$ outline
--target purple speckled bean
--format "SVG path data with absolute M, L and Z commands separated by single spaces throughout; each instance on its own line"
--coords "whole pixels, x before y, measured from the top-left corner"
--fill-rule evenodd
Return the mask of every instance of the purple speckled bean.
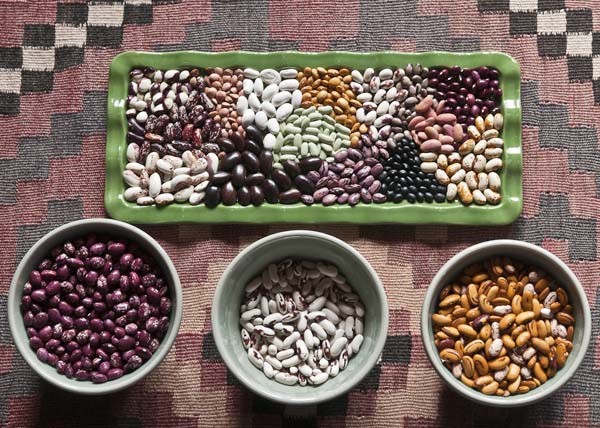
M 314 192 L 313 197 L 316 202 L 320 202 L 325 196 L 329 194 L 329 188 L 325 187 L 322 187 Z
M 348 204 L 351 206 L 357 205 L 360 200 L 360 194 L 358 193 L 354 193 L 350 195 L 348 199 Z
M 311 195 L 302 194 L 300 199 L 301 199 L 302 202 L 307 205 L 311 205 L 315 202 L 313 196 Z
M 368 204 L 372 202 L 372 197 L 370 193 L 369 193 L 367 189 L 361 188 L 359 195 L 360 195 L 360 198 L 363 202 Z
M 322 204 L 325 206 L 333 205 L 336 201 L 337 200 L 337 196 L 334 194 L 330 194 L 332 193 L 325 195 L 322 200 Z
M 337 200 L 338 204 L 345 204 L 348 202 L 349 194 L 345 192 L 339 196 Z
M 360 181 L 360 186 L 366 188 L 368 188 L 374 183 L 375 179 L 372 175 L 369 175 Z
M 334 158 L 336 162 L 342 162 L 348 157 L 348 153 L 347 150 L 341 150 L 334 155 Z
M 380 163 L 375 164 L 377 165 L 372 166 L 371 171 L 371 175 L 376 178 L 380 175 L 384 168 L 382 164 Z
M 379 180 L 375 180 L 368 188 L 369 193 L 372 195 L 373 195 L 379 191 L 381 187 L 381 183 Z

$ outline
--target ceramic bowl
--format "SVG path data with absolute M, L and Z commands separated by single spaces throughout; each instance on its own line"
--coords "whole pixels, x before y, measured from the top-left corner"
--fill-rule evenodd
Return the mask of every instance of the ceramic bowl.
M 47 234 L 34 244 L 20 262 L 13 277 L 9 292 L 8 303 L 8 316 L 11 333 L 18 350 L 29 366 L 40 376 L 51 384 L 68 391 L 81 394 L 104 394 L 119 391 L 132 385 L 148 375 L 163 359 L 169 351 L 176 337 L 182 317 L 182 295 L 180 282 L 174 266 L 168 255 L 150 235 L 135 227 L 123 222 L 106 219 L 86 219 L 72 222 L 59 227 Z M 139 244 L 159 265 L 167 281 L 172 302 L 169 328 L 155 353 L 140 368 L 117 379 L 100 384 L 68 378 L 58 373 L 54 367 L 38 360 L 36 354 L 30 347 L 20 308 L 23 286 L 28 280 L 29 272 L 34 269 L 41 260 L 49 254 L 52 248 L 69 240 L 84 236 L 90 233 L 104 234 L 126 238 Z
M 556 391 L 571 378 L 581 363 L 588 347 L 591 333 L 591 315 L 588 302 L 583 287 L 570 269 L 557 257 L 545 249 L 525 242 L 513 240 L 494 240 L 475 245 L 460 252 L 449 260 L 439 271 L 432 281 L 427 291 L 423 305 L 421 321 L 422 338 L 426 352 L 436 371 L 452 390 L 469 399 L 482 404 L 498 407 L 517 407 L 531 404 L 544 399 Z M 458 276 L 464 267 L 494 256 L 509 256 L 514 259 L 525 261 L 547 272 L 567 291 L 576 321 L 573 343 L 574 347 L 568 358 L 564 367 L 545 383 L 527 393 L 505 397 L 489 396 L 467 386 L 453 376 L 449 369 L 443 365 L 435 345 L 431 317 L 437 307 L 439 293 L 445 285 Z
M 299 405 L 313 404 L 331 399 L 348 391 L 360 382 L 374 366 L 380 356 L 386 339 L 388 326 L 388 306 L 383 287 L 374 270 L 362 256 L 349 245 L 338 239 L 319 232 L 297 230 L 274 234 L 257 241 L 246 248 L 231 262 L 223 274 L 217 286 L 212 307 L 212 329 L 217 348 L 230 371 L 249 389 L 265 398 L 286 404 Z M 286 258 L 321 260 L 335 264 L 361 298 L 366 310 L 364 321 L 364 341 L 359 352 L 351 358 L 346 369 L 320 386 L 287 386 L 268 378 L 250 362 L 241 341 L 240 306 L 246 284 L 265 269 L 271 263 L 280 261 Z

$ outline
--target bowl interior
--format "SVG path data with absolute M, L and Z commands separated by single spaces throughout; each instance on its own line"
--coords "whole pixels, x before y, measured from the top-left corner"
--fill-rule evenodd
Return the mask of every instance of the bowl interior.
M 223 275 L 217 289 L 213 306 L 213 334 L 222 356 L 231 371 L 248 387 L 264 397 L 288 404 L 307 404 L 329 399 L 345 392 L 356 384 L 368 373 L 379 357 L 387 334 L 388 316 L 387 302 L 381 285 L 375 273 L 363 258 L 341 241 L 317 232 L 286 232 L 265 238 L 242 252 L 230 265 Z M 346 369 L 337 376 L 316 387 L 286 386 L 268 378 L 248 361 L 247 352 L 242 345 L 240 336 L 239 311 L 245 285 L 269 264 L 289 257 L 301 259 L 322 260 L 335 264 L 361 298 L 366 308 L 364 320 L 364 340 L 360 352 L 351 359 Z
M 577 279 L 564 263 L 551 254 L 539 247 L 519 241 L 499 240 L 477 245 L 454 257 L 441 269 L 432 282 L 424 303 L 422 318 L 422 330 L 424 345 L 433 365 L 444 380 L 456 391 L 464 396 L 480 403 L 501 407 L 523 406 L 541 400 L 559 388 L 572 376 L 581 362 L 588 346 L 591 328 L 591 317 L 587 299 Z M 442 364 L 435 346 L 431 318 L 432 313 L 437 309 L 438 296 L 442 288 L 459 275 L 464 267 L 491 257 L 507 255 L 514 259 L 524 261 L 542 269 L 555 279 L 569 294 L 569 302 L 573 305 L 575 318 L 574 349 L 570 354 L 564 367 L 556 372 L 555 376 L 539 387 L 525 394 L 506 397 L 488 396 L 466 386 L 458 379 L 454 378 L 448 369 Z
M 167 254 L 149 235 L 139 229 L 121 222 L 105 219 L 78 221 L 61 226 L 38 241 L 23 258 L 16 271 L 10 288 L 8 309 L 9 321 L 14 341 L 25 360 L 38 374 L 48 381 L 64 389 L 74 392 L 86 394 L 99 394 L 117 391 L 127 387 L 146 376 L 164 357 L 168 352 L 177 334 L 182 314 L 181 289 L 178 276 Z M 168 284 L 172 305 L 169 328 L 159 347 L 150 359 L 134 372 L 123 375 L 121 378 L 101 384 L 94 384 L 88 381 L 78 381 L 59 374 L 55 368 L 38 360 L 36 354 L 30 347 L 20 309 L 23 285 L 27 282 L 29 273 L 42 259 L 48 255 L 53 247 L 69 240 L 84 236 L 89 233 L 104 234 L 128 239 L 137 242 L 159 265 Z

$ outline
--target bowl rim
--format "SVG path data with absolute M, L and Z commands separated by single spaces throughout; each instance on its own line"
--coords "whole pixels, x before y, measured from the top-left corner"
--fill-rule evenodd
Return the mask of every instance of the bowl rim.
M 590 341 L 591 333 L 591 310 L 583 287 L 571 269 L 559 258 L 549 251 L 539 246 L 524 241 L 509 239 L 499 239 L 482 242 L 466 248 L 456 254 L 445 263 L 431 281 L 424 299 L 421 315 L 421 337 L 427 355 L 432 365 L 440 376 L 451 389 L 464 397 L 477 403 L 494 407 L 505 408 L 518 407 L 532 404 L 544 399 L 558 390 L 574 375 L 584 358 Z M 532 254 L 547 257 L 558 266 L 569 279 L 568 293 L 577 295 L 582 304 L 583 319 L 578 321 L 583 333 L 581 342 L 578 346 L 580 350 L 573 358 L 570 368 L 561 375 L 550 388 L 539 392 L 533 391 L 525 394 L 506 397 L 488 396 L 465 385 L 453 376 L 450 372 L 441 362 L 432 340 L 432 324 L 430 314 L 435 305 L 438 294 L 445 281 L 446 273 L 457 265 L 467 265 L 466 261 L 469 257 L 483 249 L 494 247 L 510 247 L 522 249 Z M 542 263 L 540 267 L 544 267 Z
M 220 278 L 215 291 L 211 312 L 211 322 L 213 337 L 220 355 L 228 368 L 239 381 L 251 391 L 267 399 L 287 405 L 311 405 L 330 400 L 349 391 L 361 381 L 375 365 L 379 359 L 387 339 L 389 320 L 389 308 L 383 284 L 375 271 L 365 258 L 355 249 L 350 245 L 338 238 L 325 233 L 308 230 L 292 230 L 272 234 L 257 240 L 245 248 L 230 262 Z M 217 323 L 217 308 L 226 303 L 222 299 L 225 280 L 231 273 L 235 265 L 249 253 L 265 245 L 271 244 L 275 241 L 292 237 L 304 237 L 331 242 L 352 255 L 362 263 L 373 280 L 376 293 L 381 302 L 380 308 L 382 323 L 378 333 L 374 338 L 374 352 L 368 356 L 366 361 L 353 377 L 344 382 L 339 388 L 330 391 L 317 393 L 305 398 L 295 397 L 291 389 L 289 395 L 277 393 L 253 383 L 235 369 L 234 358 L 226 351 L 224 334 L 215 334 L 214 331 L 219 331 Z
M 13 341 L 22 357 L 31 368 L 42 378 L 53 385 L 67 391 L 83 395 L 100 395 L 116 392 L 129 387 L 146 377 L 152 370 L 161 363 L 170 350 L 177 336 L 181 323 L 183 308 L 181 283 L 173 262 L 163 248 L 152 236 L 140 229 L 130 224 L 115 220 L 102 218 L 92 218 L 73 221 L 62 225 L 50 231 L 35 242 L 22 258 L 13 275 L 9 290 L 7 307 L 9 326 Z M 170 286 L 170 291 L 175 299 L 170 316 L 170 330 L 161 341 L 161 346 L 155 354 L 138 369 L 124 377 L 98 384 L 87 381 L 79 381 L 59 374 L 49 373 L 41 368 L 41 364 L 52 367 L 38 360 L 36 354 L 28 345 L 20 311 L 20 295 L 23 284 L 16 283 L 19 275 L 24 271 L 35 251 L 46 242 L 54 240 L 60 242 L 62 234 L 86 225 L 99 225 L 108 226 L 115 229 L 114 234 L 121 230 L 127 230 L 135 235 L 134 241 L 146 245 L 150 245 L 162 261 L 172 279 Z

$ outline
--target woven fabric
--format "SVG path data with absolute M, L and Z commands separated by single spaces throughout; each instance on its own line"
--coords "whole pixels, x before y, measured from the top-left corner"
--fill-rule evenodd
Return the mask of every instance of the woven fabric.
M 117 2 L 42 1 L 38 2 L 6 1 L 0 2 L 0 121 L 2 128 L 0 159 L 0 218 L 1 225 L 0 276 L 0 426 L 14 428 L 39 427 L 198 427 L 359 426 L 363 427 L 414 426 L 524 426 L 555 427 L 600 425 L 600 357 L 598 343 L 600 307 L 597 299 L 600 265 L 596 248 L 600 214 L 600 156 L 598 144 L 600 88 L 600 2 L 567 0 L 410 0 L 406 1 L 350 0 L 336 3 L 316 0 L 193 2 L 161 0 L 128 0 Z M 217 51 L 242 49 L 261 51 L 284 50 L 505 51 L 519 60 L 522 72 L 524 175 L 524 212 L 513 226 L 481 228 L 446 226 L 328 226 L 315 228 L 342 238 L 362 252 L 383 280 L 390 304 L 390 333 L 380 362 L 352 392 L 318 406 L 309 420 L 251 393 L 231 377 L 219 356 L 211 334 L 210 307 L 216 282 L 230 260 L 243 248 L 260 237 L 295 226 L 223 226 L 183 225 L 143 227 L 162 244 L 175 263 L 183 284 L 184 317 L 176 343 L 164 362 L 140 384 L 115 395 L 91 398 L 67 394 L 41 381 L 23 361 L 12 342 L 6 318 L 6 302 L 11 275 L 26 250 L 45 233 L 63 223 L 80 218 L 103 217 L 104 158 L 108 64 L 120 52 L 133 49 L 163 51 L 186 49 Z M 515 238 L 538 244 L 554 252 L 574 270 L 586 289 L 594 320 L 592 342 L 581 369 L 567 386 L 546 401 L 524 409 L 500 410 L 473 405 L 449 390 L 432 369 L 420 341 L 419 312 L 428 283 L 445 260 L 466 246 L 492 238 Z

